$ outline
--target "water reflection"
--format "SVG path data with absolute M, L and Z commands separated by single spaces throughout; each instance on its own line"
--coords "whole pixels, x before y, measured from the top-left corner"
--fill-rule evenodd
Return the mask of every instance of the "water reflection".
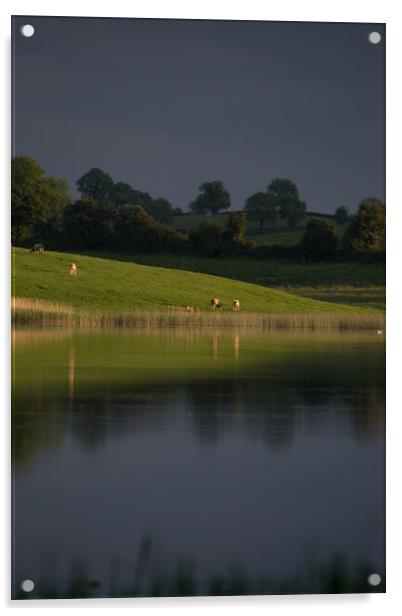
M 69 353 L 68 376 L 68 396 L 69 400 L 73 400 L 74 398 L 75 371 L 75 348 L 73 344 L 69 349 Z
M 13 376 L 14 552 L 15 575 L 14 592 L 20 597 L 19 580 L 36 576 L 40 596 L 141 596 L 164 594 L 243 594 L 317 592 L 368 592 L 366 572 L 384 572 L 384 344 L 375 335 L 252 335 L 218 332 L 62 332 L 15 332 L 15 371 Z M 50 577 L 61 562 L 58 577 Z
M 377 441 L 383 439 L 384 419 L 384 401 L 379 392 L 368 387 L 366 392 L 352 392 L 348 389 L 338 389 L 335 396 L 331 389 L 322 388 L 314 395 L 309 391 L 277 388 L 271 383 L 269 388 L 260 386 L 260 380 L 234 383 L 226 380 L 216 379 L 206 385 L 202 383 L 188 383 L 170 388 L 165 387 L 115 386 L 108 389 L 102 388 L 102 395 L 99 399 L 97 392 L 87 392 L 74 396 L 74 377 L 70 375 L 66 395 L 48 400 L 40 381 L 30 391 L 29 408 L 15 416 L 14 447 L 14 461 L 17 467 L 33 462 L 42 449 L 63 446 L 63 432 L 69 430 L 83 447 L 102 447 L 108 439 L 115 439 L 119 434 L 126 435 L 129 430 L 136 434 L 166 427 L 173 422 L 191 429 L 194 436 L 206 443 L 217 443 L 229 432 L 247 433 L 249 437 L 263 441 L 268 447 L 277 449 L 289 447 L 299 432 L 338 434 L 347 433 L 362 441 Z M 22 408 L 23 401 L 16 395 L 18 407 Z
M 239 359 L 240 343 L 240 335 L 238 334 L 234 334 L 233 337 L 233 342 L 234 356 L 237 361 Z
M 108 576 L 102 581 L 91 575 L 91 570 L 87 560 L 77 559 L 70 564 L 65 581 L 61 582 L 55 573 L 57 566 L 54 558 L 43 559 L 43 574 L 33 593 L 27 596 L 17 585 L 14 590 L 14 599 L 39 598 L 148 597 L 177 596 L 221 596 L 291 594 L 301 594 L 385 592 L 386 581 L 382 571 L 380 585 L 373 587 L 368 582 L 368 578 L 374 570 L 371 562 L 363 561 L 351 565 L 343 553 L 334 553 L 327 561 L 322 562 L 306 557 L 302 570 L 286 578 L 261 576 L 251 577 L 241 565 L 232 563 L 225 573 L 217 573 L 205 578 L 198 574 L 196 561 L 190 558 L 182 558 L 173 564 L 162 561 L 151 535 L 144 535 L 140 542 L 136 557 L 132 561 L 116 558 L 110 560 Z

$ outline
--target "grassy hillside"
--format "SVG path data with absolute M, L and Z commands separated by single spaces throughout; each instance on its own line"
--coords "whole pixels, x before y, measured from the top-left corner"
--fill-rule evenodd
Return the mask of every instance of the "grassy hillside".
M 249 258 L 218 258 L 200 258 L 184 255 L 140 255 L 121 257 L 126 260 L 147 265 L 167 267 L 222 276 L 282 290 L 314 299 L 385 310 L 385 265 L 380 263 L 350 263 L 326 262 L 305 264 L 283 260 L 257 260 Z
M 242 311 L 276 313 L 316 313 L 364 313 L 363 308 L 328 303 L 290 294 L 285 292 L 236 280 L 188 271 L 143 265 L 136 263 L 66 253 L 48 252 L 42 256 L 34 255 L 22 248 L 15 248 L 13 252 L 13 295 L 51 301 L 89 309 L 128 310 L 139 308 L 161 308 L 171 306 L 185 307 L 189 303 L 207 310 L 211 296 L 220 298 L 225 308 L 230 310 L 233 299 L 240 299 Z M 77 263 L 78 277 L 69 276 L 69 262 Z

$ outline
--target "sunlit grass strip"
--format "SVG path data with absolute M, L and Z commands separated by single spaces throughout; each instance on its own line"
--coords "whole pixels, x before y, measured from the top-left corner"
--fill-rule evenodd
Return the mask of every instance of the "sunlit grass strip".
M 121 311 L 89 310 L 41 300 L 26 298 L 12 298 L 12 322 L 19 325 L 56 325 L 98 327 L 104 328 L 121 327 L 158 328 L 181 327 L 212 327 L 244 329 L 248 328 L 273 329 L 308 329 L 331 330 L 356 329 L 385 329 L 385 318 L 383 314 L 341 314 L 337 313 L 291 314 L 258 313 L 244 312 L 239 313 L 211 311 L 188 312 L 183 308 L 171 306 L 165 309 L 136 309 L 132 311 Z

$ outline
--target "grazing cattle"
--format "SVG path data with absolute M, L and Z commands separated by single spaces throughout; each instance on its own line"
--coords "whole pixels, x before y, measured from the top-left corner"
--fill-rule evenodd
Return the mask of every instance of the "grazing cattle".
M 210 305 L 211 309 L 215 310 L 217 309 L 221 309 L 223 308 L 222 304 L 220 300 L 216 298 L 212 298 L 210 301 Z
M 70 263 L 70 275 L 77 275 L 77 267 L 75 263 Z
M 189 312 L 199 312 L 199 308 L 195 306 L 191 305 L 187 305 L 186 307 L 186 311 Z
M 44 246 L 43 244 L 37 243 L 38 244 L 34 244 L 31 249 L 31 253 L 34 253 L 39 255 L 44 253 Z
M 240 304 L 239 300 L 233 300 L 232 307 L 233 307 L 233 311 L 240 311 Z

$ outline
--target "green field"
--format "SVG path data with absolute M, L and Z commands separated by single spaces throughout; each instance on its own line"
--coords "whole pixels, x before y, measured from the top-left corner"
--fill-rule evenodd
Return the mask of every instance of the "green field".
M 240 299 L 242 311 L 257 313 L 310 314 L 335 313 L 352 314 L 377 313 L 373 310 L 315 300 L 257 284 L 253 284 L 226 277 L 123 261 L 68 253 L 46 252 L 43 256 L 33 255 L 27 249 L 15 248 L 13 252 L 13 296 L 51 301 L 87 309 L 124 310 L 174 307 L 184 307 L 189 303 L 208 311 L 210 297 L 219 297 L 226 309 L 231 309 L 232 299 Z M 77 263 L 78 276 L 69 276 L 69 262 Z M 253 267 L 263 269 L 265 264 L 254 261 Z
M 247 239 L 255 241 L 257 245 L 271 245 L 294 246 L 300 243 L 304 233 L 304 227 L 300 227 L 290 230 L 286 228 L 280 229 L 270 229 L 261 232 L 251 231 L 247 232 Z M 331 221 L 334 225 L 334 231 L 339 240 L 341 240 L 345 230 L 345 226 L 336 224 Z
M 336 224 L 334 218 L 311 212 L 308 213 L 306 217 L 295 229 L 289 229 L 287 221 L 279 218 L 274 228 L 267 223 L 263 230 L 260 229 L 257 221 L 247 219 L 246 232 L 247 239 L 255 241 L 257 245 L 269 245 L 294 246 L 298 244 L 302 238 L 307 223 L 309 219 L 318 217 L 323 218 L 334 224 L 335 233 L 340 241 L 342 239 L 345 229 L 345 225 Z M 175 216 L 171 226 L 183 232 L 188 233 L 194 229 L 205 217 L 205 215 L 190 213 L 186 213 Z M 225 212 L 207 217 L 225 226 L 230 213 Z
M 274 230 L 255 233 L 247 233 L 247 239 L 255 242 L 257 246 L 269 245 L 294 246 L 299 243 L 304 233 L 304 229 L 299 229 L 289 230 L 287 229 L 282 231 L 278 230 Z
M 211 219 L 225 226 L 229 217 L 230 212 L 222 212 L 212 215 L 200 214 L 196 214 L 192 212 L 186 212 L 182 214 L 174 216 L 172 223 L 171 223 L 174 228 L 183 232 L 188 233 L 197 227 L 202 220 L 206 218 Z M 257 221 L 247 219 L 247 234 L 258 233 L 259 231 L 259 225 Z M 274 230 L 282 230 L 286 231 L 288 227 L 287 220 L 279 219 Z
M 246 258 L 221 258 L 217 259 L 175 255 L 138 255 L 131 257 L 118 257 L 143 264 L 206 273 L 244 281 L 285 291 L 294 294 L 321 300 L 383 310 L 385 310 L 385 266 L 380 263 L 300 263 L 281 260 L 258 260 Z

